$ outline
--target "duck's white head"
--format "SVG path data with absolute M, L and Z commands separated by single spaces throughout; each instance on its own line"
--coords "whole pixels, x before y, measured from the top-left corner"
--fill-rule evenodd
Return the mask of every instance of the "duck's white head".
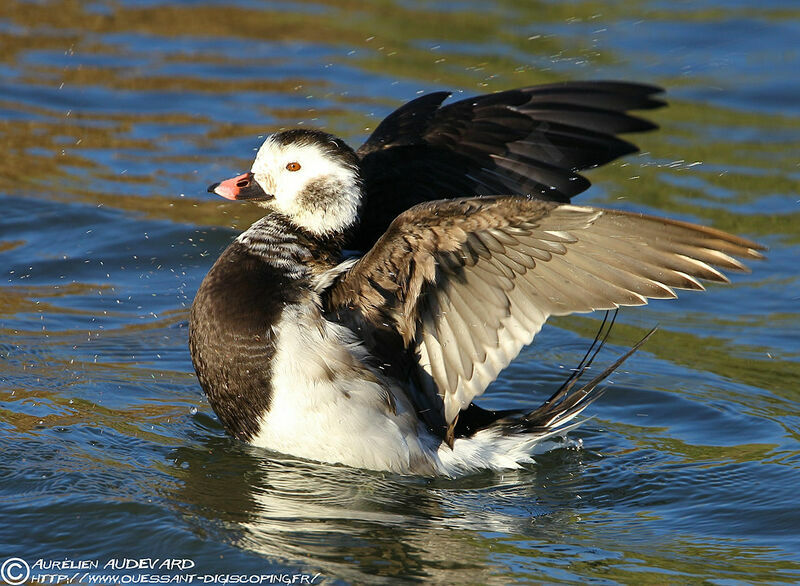
M 328 236 L 342 233 L 355 224 L 361 199 L 361 185 L 358 170 L 359 159 L 352 149 L 340 139 L 318 130 L 297 129 L 275 133 L 268 137 L 259 150 L 250 172 L 210 186 L 209 191 L 231 200 L 250 200 L 267 209 L 281 213 L 297 226 L 317 236 Z

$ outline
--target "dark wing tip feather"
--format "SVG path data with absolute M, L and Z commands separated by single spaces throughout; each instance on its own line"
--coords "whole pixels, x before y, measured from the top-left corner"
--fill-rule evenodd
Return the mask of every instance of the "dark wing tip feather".
M 519 90 L 528 93 L 541 93 L 570 90 L 577 90 L 587 92 L 603 92 L 611 94 L 634 96 L 644 100 L 665 92 L 664 88 L 653 84 L 615 80 L 569 80 L 525 87 Z
M 663 92 L 662 88 L 653 85 L 610 81 L 570 81 L 568 82 L 529 87 L 524 90 L 529 98 L 529 104 L 535 104 L 539 102 L 558 101 L 562 103 L 619 112 L 625 112 L 629 110 L 651 110 L 660 108 L 666 105 L 665 101 L 654 96 Z
M 382 121 L 362 146 L 356 151 L 361 158 L 370 153 L 391 146 L 414 144 L 420 140 L 431 120 L 441 105 L 452 93 L 447 91 L 439 91 L 421 96 L 405 104 L 393 112 Z
M 640 132 L 658 128 L 655 124 L 627 112 L 631 110 L 651 110 L 665 105 L 656 96 L 664 90 L 653 85 L 612 81 L 573 81 L 514 89 L 462 99 L 442 105 L 449 92 L 438 92 L 419 97 L 396 110 L 383 121 L 359 150 L 364 193 L 360 226 L 349 246 L 363 250 L 369 248 L 400 212 L 423 201 L 504 193 L 535 196 L 541 199 L 565 203 L 589 187 L 590 182 L 576 172 L 599 166 L 639 150 L 637 146 L 617 136 L 623 133 Z

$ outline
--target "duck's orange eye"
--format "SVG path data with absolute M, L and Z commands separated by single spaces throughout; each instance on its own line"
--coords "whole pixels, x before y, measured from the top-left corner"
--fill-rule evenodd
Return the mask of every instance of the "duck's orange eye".
M 298 162 L 291 162 L 286 165 L 286 169 L 293 172 L 296 171 L 300 170 L 301 166 Z

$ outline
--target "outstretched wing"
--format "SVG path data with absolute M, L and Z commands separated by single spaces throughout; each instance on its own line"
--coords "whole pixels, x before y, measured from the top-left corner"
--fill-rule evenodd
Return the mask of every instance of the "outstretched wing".
M 659 108 L 663 103 L 652 96 L 662 91 L 655 86 L 616 82 L 569 82 L 517 89 L 465 99 L 442 107 L 442 102 L 451 94 L 439 92 L 423 96 L 406 104 L 386 118 L 356 153 L 360 156 L 364 195 L 360 229 L 350 247 L 366 250 L 376 241 L 396 216 L 417 203 L 445 198 L 504 193 L 530 195 L 553 201 L 568 202 L 570 197 L 585 190 L 590 182 L 576 172 L 606 163 L 620 156 L 637 151 L 634 145 L 615 136 L 620 133 L 644 131 L 656 128 L 654 124 L 626 113 L 630 110 Z
M 393 328 L 418 356 L 419 379 L 427 384 L 415 401 L 433 428 L 451 432 L 458 416 L 534 337 L 549 316 L 645 304 L 649 298 L 675 298 L 674 289 L 703 289 L 701 280 L 727 282 L 720 270 L 746 271 L 746 267 L 733 257 L 760 259 L 760 245 L 715 229 L 645 215 L 507 196 L 447 200 L 421 204 L 400 215 L 381 239 L 330 291 L 330 309 L 355 311 L 374 328 Z

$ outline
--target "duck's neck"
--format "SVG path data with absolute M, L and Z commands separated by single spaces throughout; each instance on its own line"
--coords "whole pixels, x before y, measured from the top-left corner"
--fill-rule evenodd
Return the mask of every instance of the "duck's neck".
M 294 278 L 306 276 L 312 277 L 331 268 L 340 262 L 343 244 L 346 238 L 346 232 L 338 232 L 323 236 L 313 234 L 295 225 L 286 217 L 280 214 L 270 214 L 257 221 L 236 240 L 252 255 L 275 267 L 285 271 Z

